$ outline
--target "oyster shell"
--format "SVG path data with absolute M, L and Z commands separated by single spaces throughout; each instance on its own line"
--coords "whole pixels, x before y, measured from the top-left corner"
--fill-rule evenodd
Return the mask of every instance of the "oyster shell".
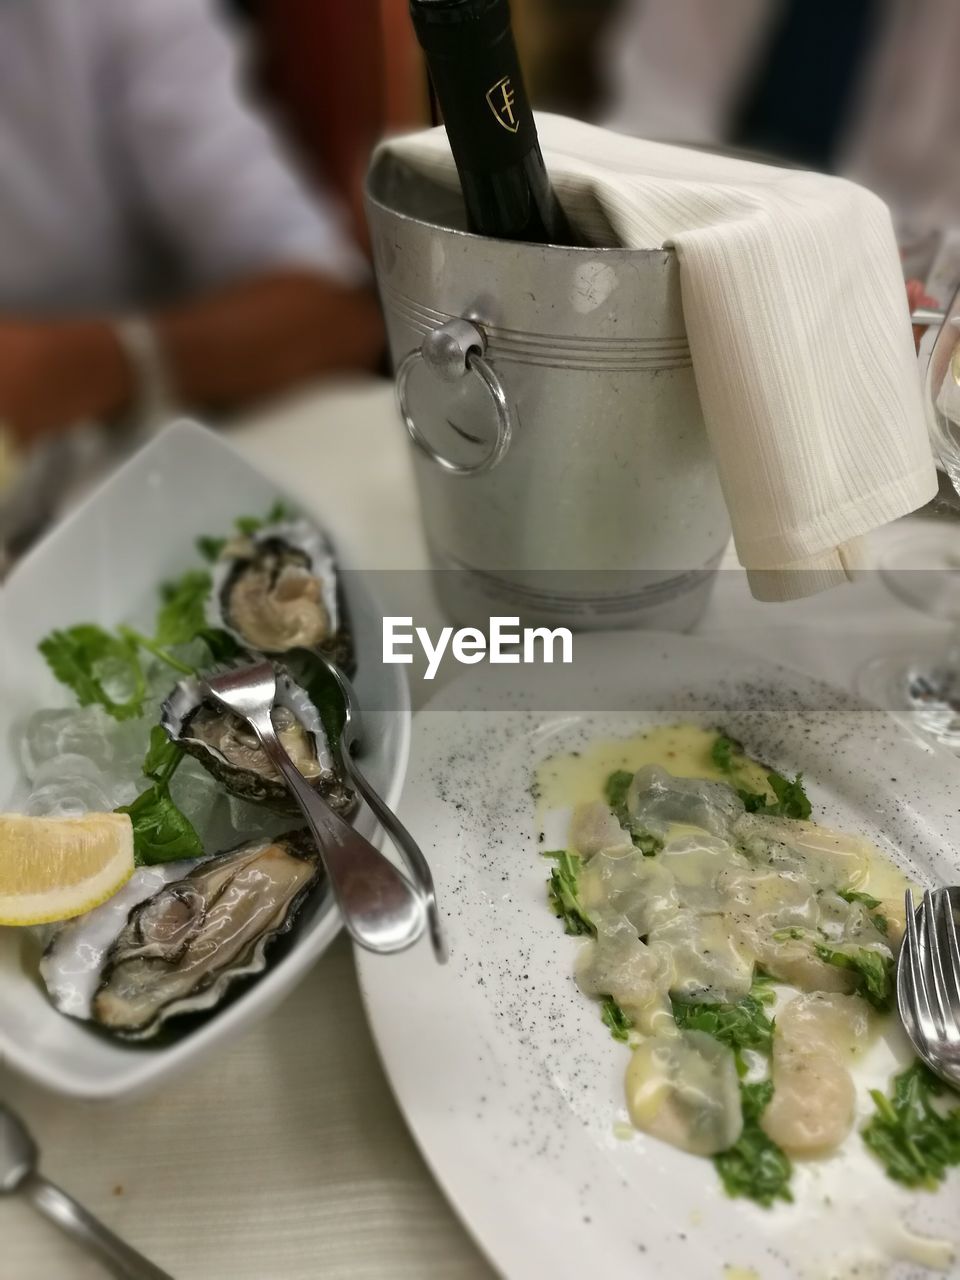
M 264 753 L 252 729 L 242 719 L 204 698 L 197 679 L 189 678 L 179 682 L 161 707 L 161 723 L 168 735 L 196 758 L 230 793 L 253 803 L 263 803 L 282 812 L 299 812 L 275 766 Z M 284 667 L 277 666 L 277 697 L 272 716 L 279 738 L 298 768 L 334 809 L 342 814 L 351 811 L 356 799 L 339 772 L 320 712 L 309 694 Z
M 141 1040 L 154 1036 L 171 1017 L 213 1009 L 239 979 L 260 973 L 267 965 L 266 953 L 272 941 L 289 930 L 305 898 L 324 878 L 314 844 L 305 829 L 269 840 L 261 840 L 203 861 L 184 877 L 170 882 L 135 907 L 105 955 L 100 984 L 93 997 L 90 1012 L 94 1022 L 124 1039 Z
M 234 536 L 226 543 L 215 566 L 211 601 L 212 623 L 229 631 L 244 648 L 269 655 L 279 655 L 298 648 L 320 648 L 347 670 L 353 666 L 352 644 L 343 610 L 332 549 L 321 531 L 304 519 L 269 525 L 251 534 Z

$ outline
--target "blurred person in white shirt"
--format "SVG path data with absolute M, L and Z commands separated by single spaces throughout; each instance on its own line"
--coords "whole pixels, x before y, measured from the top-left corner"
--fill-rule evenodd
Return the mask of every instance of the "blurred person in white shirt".
M 649 138 L 703 145 L 730 145 L 781 157 L 809 167 L 838 172 L 874 189 L 891 205 L 910 273 L 924 272 L 945 228 L 960 225 L 960 2 L 945 0 L 626 0 L 610 34 L 607 55 L 610 107 L 607 122 L 614 128 Z
M 382 323 L 365 264 L 332 197 L 304 187 L 273 136 L 240 95 L 236 50 L 207 0 L 0 0 L 0 423 L 22 445 L 31 445 L 83 421 L 126 421 L 166 403 L 226 411 L 315 374 L 376 366 L 382 350 Z

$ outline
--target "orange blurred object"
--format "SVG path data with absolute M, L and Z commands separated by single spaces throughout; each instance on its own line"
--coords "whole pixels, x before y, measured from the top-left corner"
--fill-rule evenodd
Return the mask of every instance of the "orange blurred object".
M 309 166 L 349 204 L 356 234 L 366 243 L 366 229 L 362 209 L 362 184 L 371 149 L 382 134 L 428 124 L 428 101 L 425 69 L 408 15 L 406 0 L 351 0 L 351 4 L 318 4 L 316 0 L 273 0 L 260 8 L 256 17 L 264 86 L 280 109 Z

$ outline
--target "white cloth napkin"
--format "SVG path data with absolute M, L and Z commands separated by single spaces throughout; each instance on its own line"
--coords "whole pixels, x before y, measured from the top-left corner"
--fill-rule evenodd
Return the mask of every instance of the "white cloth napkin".
M 927 436 L 905 293 L 890 216 L 881 199 L 849 181 L 640 140 L 546 113 L 537 116 L 545 162 L 569 219 L 588 243 L 645 249 L 674 246 L 679 256 L 685 319 L 700 400 L 730 514 L 737 551 L 756 597 L 777 601 L 807 595 L 843 580 L 864 563 L 858 540 L 867 532 L 922 505 L 936 494 L 937 480 Z M 406 163 L 453 187 L 458 181 L 444 131 L 441 127 L 382 144 Z

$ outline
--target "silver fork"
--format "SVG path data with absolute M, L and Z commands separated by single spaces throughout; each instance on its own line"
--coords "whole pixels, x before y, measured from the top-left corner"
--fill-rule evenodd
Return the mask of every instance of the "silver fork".
M 381 852 L 330 808 L 296 768 L 276 734 L 271 715 L 276 696 L 276 676 L 272 663 L 263 662 L 209 677 L 202 686 L 214 700 L 249 723 L 266 754 L 281 773 L 315 837 L 336 900 L 347 931 L 358 944 L 373 952 L 393 953 L 411 946 L 423 932 L 425 924 L 424 905 L 418 892 Z
M 419 886 L 424 902 L 433 950 L 438 961 L 444 964 L 449 957 L 439 912 L 431 869 L 417 842 L 361 772 L 352 755 L 354 747 L 359 748 L 363 735 L 362 712 L 351 683 L 336 663 L 319 649 L 310 649 L 310 654 L 322 663 L 336 683 L 343 699 L 345 710 L 345 719 L 339 742 L 339 754 L 342 767 L 400 853 L 410 873 Z
M 19 1194 L 25 1196 L 31 1204 L 100 1261 L 117 1280 L 173 1280 L 170 1275 L 151 1262 L 108 1229 L 68 1194 L 37 1172 L 38 1150 L 35 1142 L 18 1116 L 0 1103 L 0 1196 Z
M 906 928 L 897 966 L 897 997 L 900 1016 L 917 1053 L 937 1075 L 955 1087 L 960 1087 L 960 950 L 955 915 L 960 908 L 960 886 L 924 892 L 922 904 L 915 909 L 911 890 L 905 892 Z

